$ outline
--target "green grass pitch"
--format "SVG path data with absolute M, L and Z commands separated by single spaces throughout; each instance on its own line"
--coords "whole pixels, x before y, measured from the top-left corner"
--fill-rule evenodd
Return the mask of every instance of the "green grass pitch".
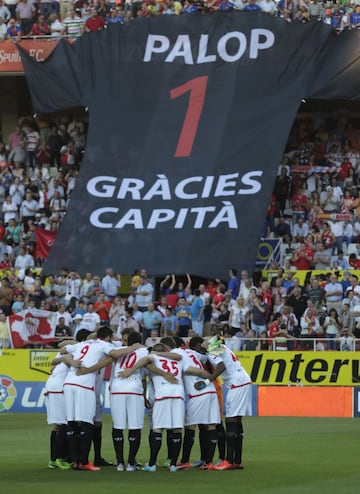
M 172 473 L 161 467 L 156 473 L 142 472 L 118 472 L 112 467 L 104 468 L 99 472 L 63 471 L 48 469 L 50 428 L 46 423 L 46 417 L 41 414 L 21 414 L 1 413 L 0 418 L 0 485 L 2 494 L 91 494 L 117 492 L 124 494 L 224 494 L 236 492 L 246 494 L 308 494 L 312 493 L 343 494 L 359 492 L 360 465 L 359 458 L 360 445 L 359 422 L 355 419 L 244 417 L 245 434 L 243 462 L 246 470 L 224 472 L 191 470 Z M 103 456 L 109 460 L 115 460 L 111 440 L 111 425 L 109 416 L 105 414 L 103 430 Z M 147 428 L 143 434 L 138 460 L 145 463 L 148 459 Z M 158 463 L 163 464 L 166 453 L 164 440 Z M 193 448 L 192 460 L 198 459 L 197 443 Z

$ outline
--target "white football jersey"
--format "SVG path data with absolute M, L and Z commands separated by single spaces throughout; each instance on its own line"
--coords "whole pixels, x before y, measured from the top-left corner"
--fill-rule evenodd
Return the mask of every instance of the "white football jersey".
M 139 348 L 122 357 L 117 359 L 113 366 L 112 377 L 110 385 L 110 390 L 111 394 L 115 394 L 119 393 L 124 394 L 130 393 L 143 394 L 143 387 L 142 382 L 144 378 L 144 369 L 137 369 L 132 375 L 126 378 L 122 378 L 118 377 L 119 372 L 128 369 L 130 369 L 143 358 L 149 355 L 147 348 Z
M 153 364 L 158 368 L 166 372 L 172 373 L 178 380 L 178 384 L 171 384 L 161 376 L 156 374 L 151 374 L 155 392 L 155 401 L 167 398 L 180 398 L 184 399 L 184 388 L 182 380 L 183 366 L 182 361 L 173 360 L 157 355 L 153 354 Z
M 109 355 L 110 351 L 114 349 L 114 346 L 110 343 L 99 339 L 95 339 L 79 343 L 75 345 L 68 345 L 65 347 L 68 353 L 71 354 L 74 360 L 80 360 L 85 367 L 91 367 L 97 363 L 100 359 Z M 95 372 L 79 376 L 76 375 L 77 368 L 70 367 L 64 385 L 71 384 L 94 389 L 97 372 Z

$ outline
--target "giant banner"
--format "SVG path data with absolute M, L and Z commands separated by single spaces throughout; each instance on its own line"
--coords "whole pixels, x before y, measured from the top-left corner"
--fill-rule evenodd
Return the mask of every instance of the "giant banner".
M 36 112 L 47 112 L 78 106 L 89 108 L 90 123 L 85 160 L 65 218 L 44 269 L 54 271 L 63 265 L 74 266 L 80 272 L 96 269 L 100 272 L 111 264 L 121 273 L 131 273 L 134 268 L 146 264 L 154 274 L 187 272 L 210 277 L 225 277 L 230 266 L 238 265 L 251 271 L 255 265 L 256 251 L 279 162 L 296 112 L 303 98 L 357 98 L 359 32 L 337 36 L 330 27 L 321 23 L 289 23 L 264 13 L 218 13 L 203 15 L 164 16 L 156 18 L 142 18 L 125 25 L 112 24 L 104 31 L 85 34 L 71 46 L 63 39 L 44 63 L 38 63 L 20 49 Z

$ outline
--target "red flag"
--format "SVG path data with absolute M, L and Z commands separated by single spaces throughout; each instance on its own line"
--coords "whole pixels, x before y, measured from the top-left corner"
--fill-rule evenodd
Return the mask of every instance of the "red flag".
M 37 227 L 35 227 L 36 240 L 36 244 L 35 257 L 44 259 L 48 257 L 49 252 L 51 248 L 54 243 L 57 233 L 57 231 L 50 231 Z
M 30 344 L 42 345 L 51 343 L 55 337 L 55 330 L 57 318 L 56 314 L 53 312 L 34 309 L 29 309 L 9 316 L 9 324 L 12 342 L 15 348 L 20 348 Z

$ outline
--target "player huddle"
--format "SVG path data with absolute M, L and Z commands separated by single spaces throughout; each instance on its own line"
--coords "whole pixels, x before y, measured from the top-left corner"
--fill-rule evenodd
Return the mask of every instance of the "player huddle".
M 95 335 L 81 329 L 77 335 L 78 343 L 65 345 L 53 361 L 53 371 L 46 384 L 46 400 L 48 423 L 55 426 L 50 438 L 51 452 L 50 468 L 89 470 L 100 470 L 100 466 L 109 464 L 101 457 L 101 418 L 100 389 L 105 367 L 112 362 L 112 370 L 109 389 L 112 424 L 112 436 L 118 471 L 134 471 L 139 469 L 136 458 L 140 445 L 146 407 L 149 411 L 150 423 L 149 446 L 149 461 L 143 466 L 144 471 L 155 472 L 157 468 L 157 459 L 162 443 L 162 432 L 167 431 L 168 467 L 170 472 L 190 469 L 190 457 L 197 426 L 199 431 L 201 458 L 197 465 L 204 470 L 217 470 L 242 469 L 242 449 L 243 433 L 242 416 L 251 415 L 251 380 L 232 351 L 218 341 L 206 341 L 197 336 L 191 339 L 186 346 L 180 338 L 165 337 L 151 349 L 141 346 L 141 335 L 135 331 L 129 334 L 126 343 L 114 340 L 111 328 L 102 325 Z M 225 430 L 221 419 L 222 401 L 221 386 L 217 380 L 220 375 L 227 390 L 225 402 Z M 129 451 L 126 463 L 124 459 L 124 429 L 128 429 Z M 94 464 L 89 461 L 89 453 L 93 440 L 95 455 Z M 214 465 L 213 460 L 217 446 L 219 450 L 219 461 Z

